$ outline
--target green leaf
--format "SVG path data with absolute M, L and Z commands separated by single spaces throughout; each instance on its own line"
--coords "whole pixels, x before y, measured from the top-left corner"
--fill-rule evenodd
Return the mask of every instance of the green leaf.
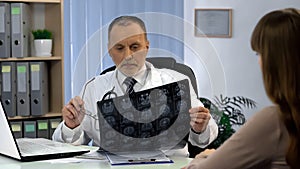
M 221 94 L 219 98 L 215 96 L 214 101 L 214 103 L 211 103 L 210 108 L 210 112 L 212 116 L 216 121 L 218 125 L 219 129 L 219 133 L 217 137 L 209 146 L 211 148 L 217 148 L 227 140 L 230 136 L 236 132 L 232 127 L 234 125 L 238 126 L 243 125 L 246 121 L 245 117 L 243 113 L 243 108 L 255 108 L 256 106 L 256 102 L 248 98 L 242 96 L 226 97 L 222 96 Z
M 34 39 L 52 39 L 52 32 L 48 31 L 50 30 L 44 29 L 36 29 L 38 30 L 33 30 L 32 32 Z

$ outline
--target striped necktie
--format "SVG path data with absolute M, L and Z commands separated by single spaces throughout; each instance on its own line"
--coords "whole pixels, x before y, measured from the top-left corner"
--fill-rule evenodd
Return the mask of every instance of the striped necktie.
M 126 93 L 130 95 L 134 92 L 134 89 L 133 88 L 137 81 L 133 78 L 132 77 L 128 77 L 124 80 L 124 84 L 127 86 Z

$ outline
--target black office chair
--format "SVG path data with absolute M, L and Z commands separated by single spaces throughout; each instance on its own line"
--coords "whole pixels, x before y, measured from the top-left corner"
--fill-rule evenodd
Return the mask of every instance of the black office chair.
M 189 77 L 191 81 L 191 83 L 197 95 L 198 93 L 198 91 L 196 78 L 194 73 L 192 69 L 188 66 L 184 64 L 176 62 L 176 61 L 174 58 L 170 57 L 148 57 L 150 58 L 146 58 L 146 60 L 154 65 L 154 67 L 159 68 L 165 68 L 173 70 L 175 70 Z M 185 138 L 185 142 L 186 140 L 188 143 L 188 150 L 191 158 L 193 158 L 199 153 L 205 150 L 205 148 L 200 148 L 196 146 L 194 146 L 189 142 L 188 141 L 188 134 Z M 203 103 L 205 107 L 209 109 L 211 104 L 211 103 L 208 99 L 204 98 L 199 98 Z M 100 73 L 100 75 L 107 73 L 107 72 L 115 70 L 116 66 L 111 66 Z

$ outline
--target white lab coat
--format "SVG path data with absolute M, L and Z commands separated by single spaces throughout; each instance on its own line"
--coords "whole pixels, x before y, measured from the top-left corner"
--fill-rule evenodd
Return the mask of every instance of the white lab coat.
M 72 143 L 76 145 L 87 144 L 93 139 L 93 145 L 99 146 L 100 144 L 99 124 L 98 121 L 86 115 L 80 125 L 74 129 L 70 129 L 64 125 L 64 122 L 61 122 L 54 132 L 53 136 L 53 140 L 64 142 Z M 88 112 L 92 112 L 92 114 L 97 115 L 97 106 L 96 102 L 102 99 L 104 95 L 114 87 L 114 92 L 118 95 L 124 95 L 124 91 L 120 85 L 116 77 L 116 71 L 112 71 L 100 76 L 96 76 L 92 81 L 86 83 L 81 92 L 81 97 L 84 91 L 84 103 L 85 108 Z M 173 70 L 167 69 L 160 69 L 154 68 L 152 64 L 146 61 L 146 66 L 149 72 L 144 86 L 139 90 L 143 90 L 163 85 L 169 83 L 185 79 L 190 79 L 184 75 Z M 189 140 L 192 144 L 203 148 L 213 141 L 217 137 L 218 131 L 218 127 L 212 117 L 209 122 L 208 126 L 204 132 L 200 134 L 197 134 L 191 131 L 189 135 Z M 191 100 L 191 107 L 204 106 L 199 100 L 190 82 Z

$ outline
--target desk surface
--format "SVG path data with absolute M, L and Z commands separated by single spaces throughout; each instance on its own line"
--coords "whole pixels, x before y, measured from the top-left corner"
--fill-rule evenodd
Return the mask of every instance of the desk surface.
M 111 166 L 107 160 L 76 160 L 72 161 L 70 158 L 70 161 L 65 159 L 54 160 L 50 160 L 31 162 L 20 162 L 16 160 L 7 157 L 1 156 L 0 157 L 0 163 L 1 169 L 106 169 L 110 168 L 117 169 L 136 169 L 134 168 L 141 169 L 154 169 L 152 168 L 159 169 L 179 169 L 184 166 L 188 164 L 188 162 L 192 160 L 191 159 L 182 157 L 170 157 L 174 162 L 175 163 L 167 164 L 149 164 L 131 165 L 115 166 Z

